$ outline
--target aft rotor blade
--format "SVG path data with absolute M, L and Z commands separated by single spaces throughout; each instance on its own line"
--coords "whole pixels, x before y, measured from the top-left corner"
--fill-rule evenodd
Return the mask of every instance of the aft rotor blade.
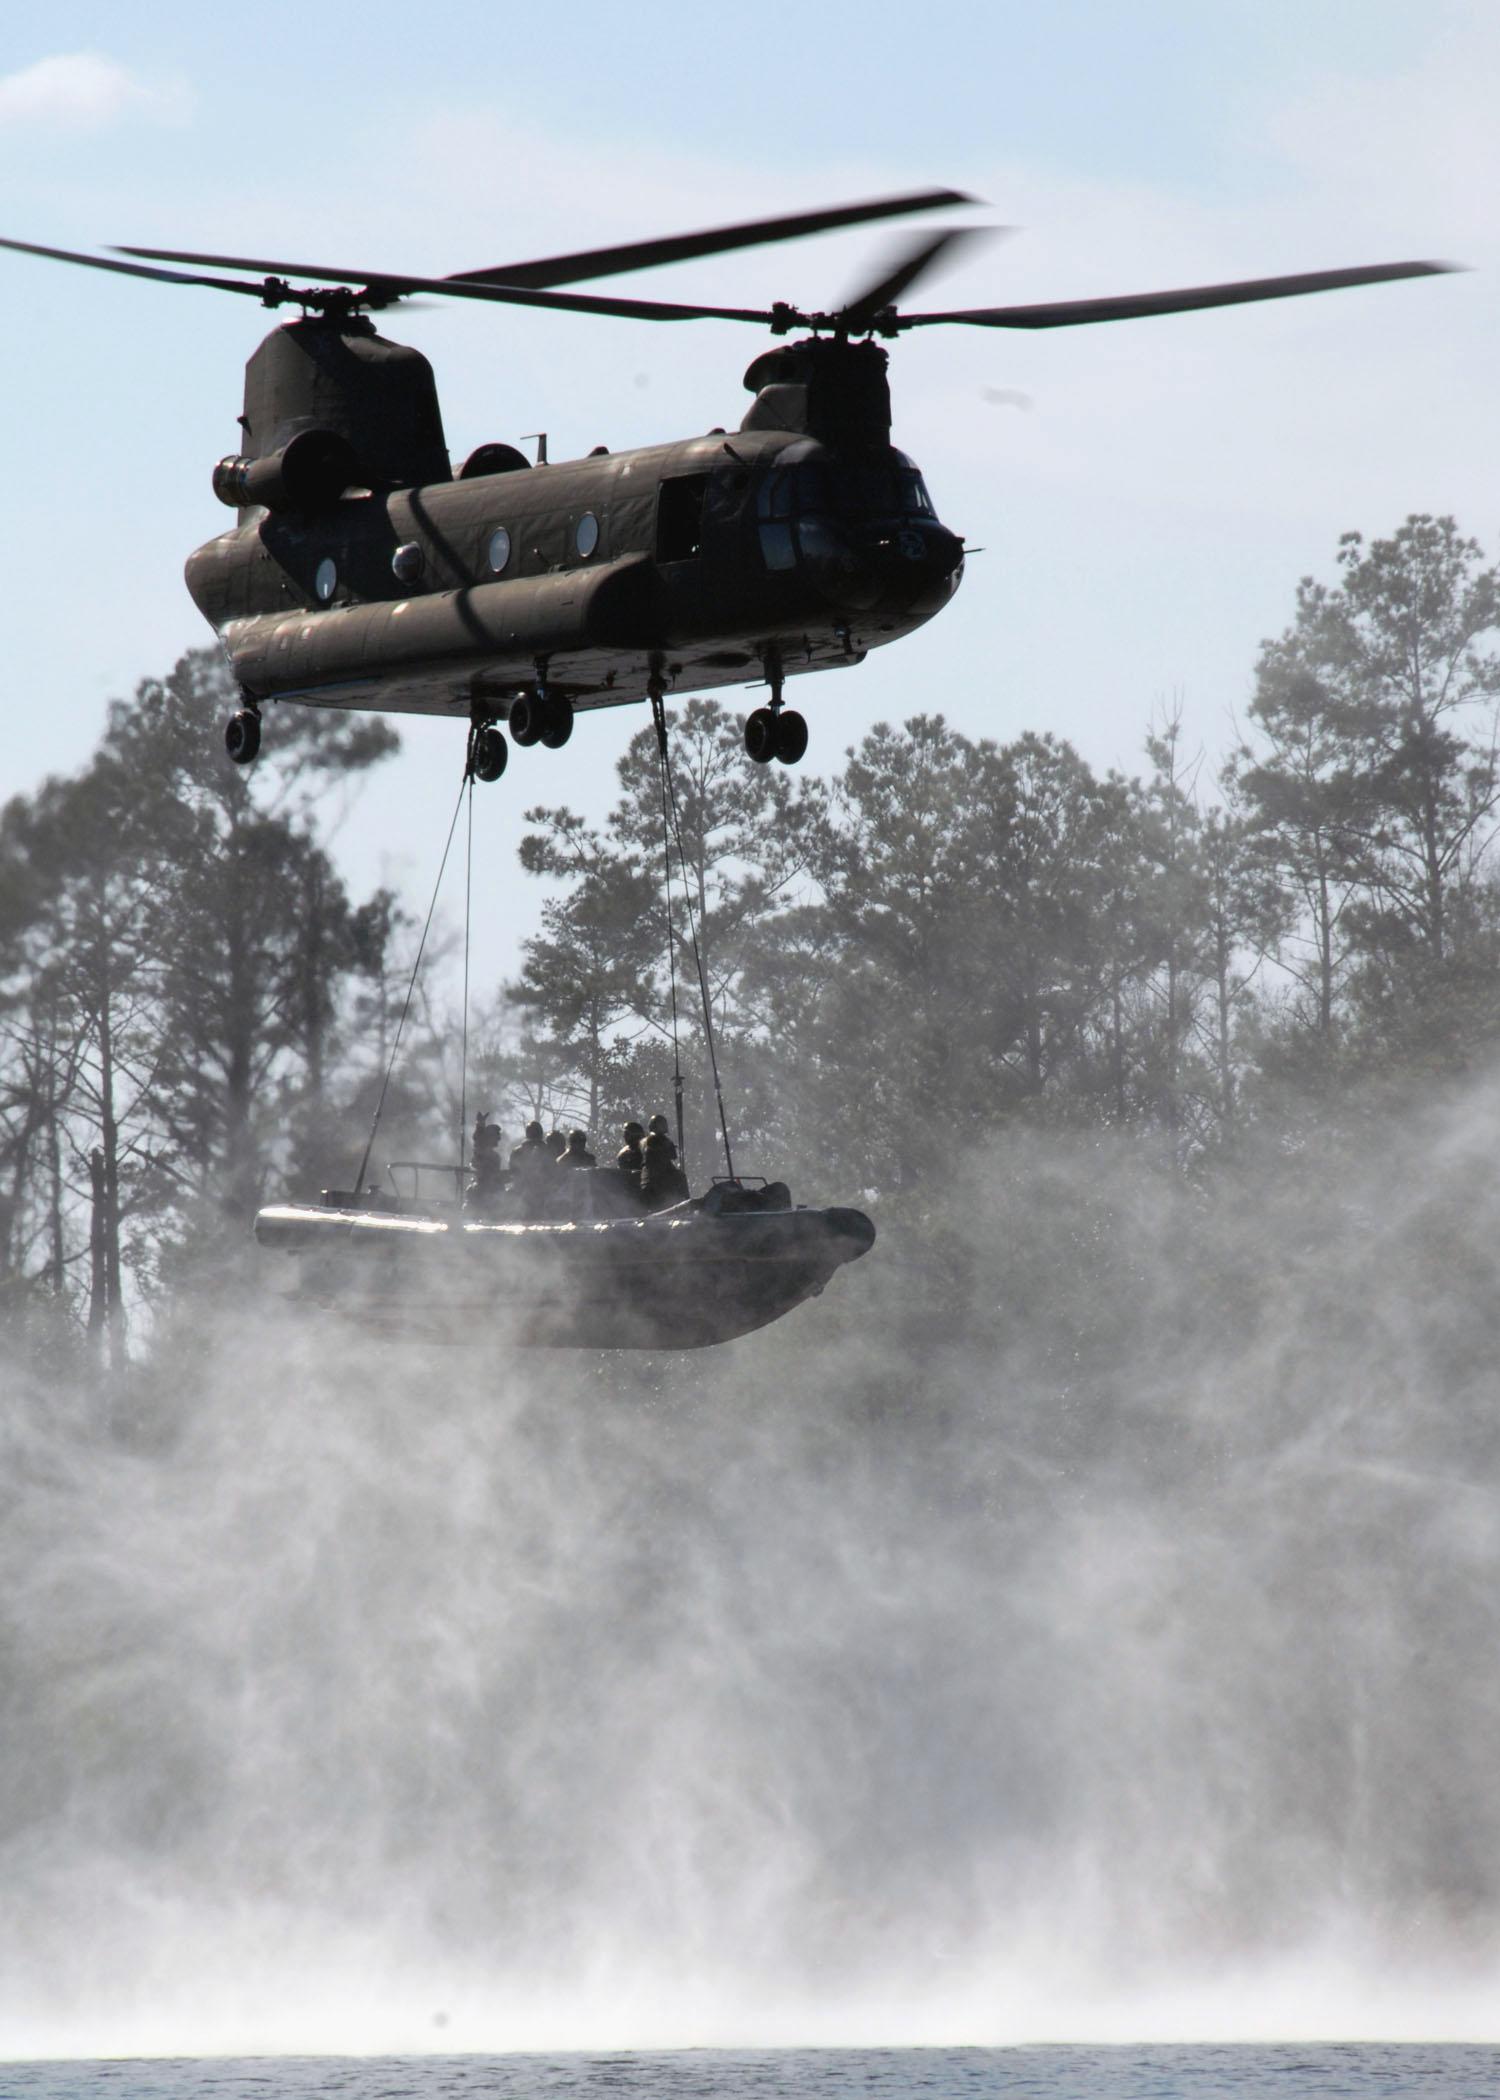
M 900 315 L 901 328 L 949 323 L 1021 329 L 1039 329 L 1145 317 L 1274 299 L 1463 270 L 1464 265 L 1431 260 L 1401 262 L 1181 289 L 1163 292 L 1021 306 Z
M 259 298 L 263 296 L 263 287 L 255 283 L 184 273 L 117 261 L 84 253 L 10 239 L 0 238 L 0 247 L 19 252 L 155 281 L 171 282 L 215 288 Z
M 762 244 L 787 241 L 848 226 L 975 202 L 971 196 L 949 189 L 935 189 L 814 211 L 768 218 L 696 232 L 541 259 L 498 265 L 455 273 L 460 280 L 479 280 L 537 288 L 663 265 Z
M 907 242 L 894 256 L 889 257 L 880 278 L 861 287 L 842 308 L 841 319 L 856 330 L 870 321 L 878 313 L 891 306 L 914 284 L 932 272 L 945 259 L 951 264 L 960 248 L 1009 229 L 993 228 L 964 228 L 949 230 Z

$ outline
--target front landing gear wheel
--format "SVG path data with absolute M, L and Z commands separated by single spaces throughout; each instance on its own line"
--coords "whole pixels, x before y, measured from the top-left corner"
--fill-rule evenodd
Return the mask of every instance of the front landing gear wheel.
M 504 735 L 495 724 L 484 724 L 475 731 L 473 762 L 473 772 L 478 779 L 487 783 L 499 780 L 506 770 L 508 759 L 508 746 Z
M 225 727 L 225 744 L 228 755 L 233 762 L 242 766 L 251 764 L 258 755 L 261 739 L 261 724 L 258 714 L 249 709 L 243 709 L 232 715 Z
M 751 760 L 760 765 L 768 764 L 777 754 L 777 717 L 770 708 L 757 708 L 747 718 L 744 727 L 745 748 Z
M 788 709 L 775 718 L 774 730 L 775 740 L 774 754 L 777 760 L 788 765 L 794 765 L 802 759 L 808 747 L 808 728 L 804 718 L 799 712 Z
M 530 692 L 521 692 L 511 703 L 508 718 L 508 727 L 512 738 L 519 748 L 534 746 L 541 738 L 545 710 L 538 696 Z

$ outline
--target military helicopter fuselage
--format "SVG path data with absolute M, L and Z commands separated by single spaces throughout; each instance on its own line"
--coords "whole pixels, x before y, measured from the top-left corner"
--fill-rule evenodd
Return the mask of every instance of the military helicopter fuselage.
M 980 229 L 921 234 L 832 312 L 716 306 L 556 287 L 975 201 L 942 188 L 470 271 L 443 278 L 134 247 L 103 256 L 0 238 L 1 248 L 140 279 L 215 289 L 303 313 L 265 338 L 247 365 L 240 447 L 214 470 L 215 493 L 238 513 L 236 526 L 198 549 L 186 565 L 190 594 L 222 640 L 243 698 L 224 735 L 236 763 L 254 761 L 267 702 L 453 715 L 468 722 L 468 773 L 495 780 L 507 765 L 507 742 L 565 744 L 577 712 L 649 698 L 664 750 L 666 695 L 764 681 L 768 700 L 744 724 L 751 759 L 795 763 L 807 749 L 807 723 L 782 701 L 787 677 L 852 664 L 931 619 L 951 598 L 963 574 L 963 541 L 938 521 L 916 465 L 892 445 L 885 337 L 940 324 L 1031 330 L 1138 319 L 1440 274 L 1452 266 L 1430 261 L 1383 263 L 1091 299 L 912 313 L 897 302 Z M 719 321 L 810 333 L 762 353 L 745 374 L 754 399 L 738 430 L 554 465 L 502 443 L 484 444 L 453 473 L 430 366 L 417 351 L 379 336 L 369 314 L 430 294 L 642 322 Z
M 746 374 L 755 398 L 739 430 L 533 467 L 514 446 L 487 444 L 450 474 L 427 360 L 363 327 L 312 319 L 275 331 L 250 363 L 243 423 L 254 450 L 220 463 L 214 486 L 240 512 L 237 526 L 198 549 L 186 565 L 191 596 L 220 637 L 245 699 L 437 714 L 496 723 L 516 717 L 519 741 L 533 741 L 520 716 L 543 696 L 548 743 L 576 711 L 765 679 L 778 697 L 783 678 L 847 665 L 919 626 L 947 604 L 962 577 L 962 541 L 938 521 L 915 463 L 891 445 L 885 351 L 876 344 L 810 340 L 768 351 Z M 255 428 L 261 397 L 275 401 L 276 428 Z

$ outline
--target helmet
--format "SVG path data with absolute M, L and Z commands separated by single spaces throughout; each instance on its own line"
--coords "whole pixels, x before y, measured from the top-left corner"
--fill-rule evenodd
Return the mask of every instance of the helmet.
M 651 1117 L 648 1128 L 651 1133 L 663 1135 L 669 1135 L 669 1128 L 668 1121 L 665 1115 L 659 1113 Z
M 531 1143 L 545 1143 L 545 1134 L 543 1126 L 539 1121 L 531 1121 L 525 1127 L 525 1139 Z
M 626 1123 L 623 1129 L 623 1136 L 627 1141 L 638 1142 L 645 1138 L 646 1132 L 642 1125 L 636 1121 L 631 1121 Z

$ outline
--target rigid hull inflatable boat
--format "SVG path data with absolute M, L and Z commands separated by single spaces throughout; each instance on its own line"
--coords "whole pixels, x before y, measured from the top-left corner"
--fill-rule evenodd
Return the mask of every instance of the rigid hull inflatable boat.
M 855 1209 L 739 1207 L 739 1191 L 714 1190 L 709 1196 L 646 1215 L 514 1221 L 366 1197 L 267 1207 L 255 1219 L 256 1241 L 297 1259 L 299 1296 L 338 1309 L 374 1329 L 458 1342 L 485 1337 L 528 1346 L 651 1349 L 697 1348 L 724 1342 L 769 1324 L 821 1291 L 839 1268 L 866 1253 L 876 1239 L 872 1221 Z

